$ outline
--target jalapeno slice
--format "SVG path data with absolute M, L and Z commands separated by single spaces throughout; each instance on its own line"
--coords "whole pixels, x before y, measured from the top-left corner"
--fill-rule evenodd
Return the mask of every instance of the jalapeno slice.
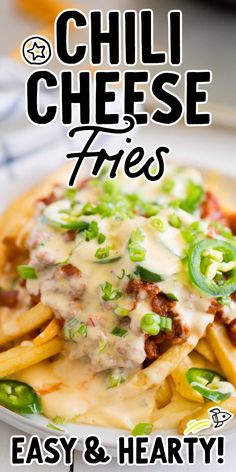
M 188 259 L 188 269 L 190 278 L 193 284 L 206 293 L 213 296 L 228 296 L 236 290 L 236 246 L 227 241 L 216 239 L 206 239 L 200 241 L 191 248 Z
M 218 402 L 226 399 L 230 397 L 234 391 L 234 387 L 230 383 L 225 381 L 225 378 L 218 373 L 207 369 L 197 368 L 190 368 L 186 374 L 187 380 L 194 390 L 198 392 L 205 398 L 212 401 Z M 228 391 L 222 391 L 227 389 L 228 386 Z
M 40 398 L 32 387 L 25 383 L 16 380 L 0 379 L 0 405 L 1 405 L 15 412 L 22 414 L 39 414 L 42 410 Z
M 43 214 L 44 218 L 48 225 L 63 229 L 70 230 L 84 231 L 89 228 L 89 223 L 85 221 L 79 220 L 79 217 L 75 215 L 75 210 L 72 211 L 71 206 L 71 202 L 68 200 L 62 200 L 54 202 L 46 207 Z

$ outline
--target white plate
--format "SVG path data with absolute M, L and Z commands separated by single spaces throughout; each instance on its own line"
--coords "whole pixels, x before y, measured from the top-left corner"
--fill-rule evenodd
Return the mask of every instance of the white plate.
M 28 188 L 38 181 L 44 176 L 63 163 L 63 151 L 62 147 L 55 147 L 52 149 L 43 149 L 44 158 L 42 161 L 42 155 L 36 153 L 29 159 L 24 159 L 20 162 L 16 162 L 11 165 L 10 170 L 8 165 L 4 168 L 4 172 L 0 176 L 0 182 L 1 194 L 4 198 L 5 204 L 11 200 L 24 189 Z M 127 435 L 127 431 L 111 428 L 73 424 L 65 425 L 62 426 L 64 432 L 57 432 L 47 427 L 48 419 L 42 416 L 35 416 L 23 417 L 0 406 L 0 420 L 5 422 L 27 433 L 33 434 L 37 434 L 41 437 L 52 435 L 60 435 L 64 434 L 69 436 L 73 435 L 79 437 L 80 441 L 77 445 L 78 449 L 82 449 L 82 440 L 87 436 L 91 434 L 95 434 L 99 436 L 103 444 L 114 457 L 116 454 L 116 447 L 117 437 L 122 434 Z M 213 179 L 214 186 L 219 190 L 227 200 L 230 199 L 236 204 L 235 186 L 236 178 L 216 174 Z M 236 428 L 236 419 L 232 419 L 226 426 L 223 431 L 227 438 L 235 438 Z M 152 433 L 153 435 L 160 434 L 164 436 L 176 434 L 175 430 Z M 212 430 L 206 430 L 206 435 L 212 434 Z M 208 171 L 204 170 L 203 173 L 208 175 Z M 236 177 L 236 168 L 233 173 Z M 221 429 L 219 434 L 223 433 Z M 209 171 L 211 175 L 213 171 Z M 46 157 L 48 153 L 48 160 Z

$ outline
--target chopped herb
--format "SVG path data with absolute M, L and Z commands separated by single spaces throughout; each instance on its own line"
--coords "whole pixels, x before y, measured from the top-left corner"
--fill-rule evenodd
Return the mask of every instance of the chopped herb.
M 35 268 L 31 266 L 24 265 L 20 265 L 16 267 L 18 268 L 17 269 L 19 274 L 22 279 L 37 279 L 37 274 Z
M 98 244 L 102 244 L 104 241 L 105 243 L 106 237 L 103 233 L 99 233 L 98 238 Z
M 71 423 L 73 423 L 77 421 L 80 415 L 81 414 L 77 414 L 72 417 L 68 418 L 63 416 L 59 416 L 59 415 L 54 418 L 53 419 L 53 423 L 61 425 Z
M 140 214 L 146 216 L 146 217 L 150 217 L 154 216 L 158 214 L 160 210 L 160 205 L 159 205 L 155 203 L 146 202 L 142 202 L 139 207 L 140 211 Z
M 181 230 L 181 234 L 183 238 L 187 243 L 192 244 L 194 243 L 203 237 L 204 233 L 203 232 L 202 227 L 200 222 L 196 221 L 189 225 L 189 227 Z
M 165 293 L 165 294 L 169 299 L 174 301 L 178 301 L 178 299 L 176 295 L 172 293 Z
M 86 203 L 83 207 L 81 213 L 84 215 L 91 215 L 96 213 L 96 206 L 90 203 Z
M 77 193 L 77 189 L 73 188 L 66 188 L 64 193 L 64 197 L 67 199 L 72 200 L 74 200 Z
M 126 379 L 124 373 L 118 369 L 116 369 L 116 370 L 109 374 L 106 380 L 106 385 L 108 389 L 116 387 L 122 384 Z
M 74 317 L 73 317 L 65 321 L 63 330 L 65 338 L 66 339 L 70 341 L 77 342 L 77 340 L 78 336 L 87 337 L 87 327 L 85 323 L 81 321 Z
M 56 424 L 63 424 L 67 422 L 66 417 L 60 416 L 59 415 L 57 416 L 54 418 L 53 417 L 53 422 Z
M 163 331 L 171 331 L 172 329 L 172 319 L 168 317 L 162 316 L 160 318 L 160 330 Z
M 159 218 L 154 217 L 156 218 L 151 218 L 150 222 L 153 228 L 154 228 L 159 232 L 165 232 L 166 228 L 167 230 L 165 222 Z
M 186 193 L 186 198 L 182 200 L 181 199 L 180 205 L 179 205 L 181 209 L 185 210 L 186 212 L 193 213 L 199 206 L 203 198 L 204 194 L 204 192 L 202 186 L 192 181 L 187 182 Z
M 103 341 L 102 339 L 99 343 L 98 353 L 100 353 L 104 352 L 105 349 L 107 345 L 107 341 L 103 339 Z
M 151 433 L 153 429 L 153 424 L 149 423 L 138 423 L 134 428 L 131 433 L 131 435 L 136 436 L 143 436 L 151 434 Z
M 169 217 L 168 219 L 168 223 L 173 227 L 177 229 L 180 229 L 182 225 L 182 223 L 180 219 L 176 214 L 172 213 Z
M 136 228 L 131 234 L 130 241 L 129 239 L 128 247 L 130 259 L 133 262 L 140 262 L 144 260 L 146 255 L 146 250 L 140 243 L 144 241 L 145 239 L 145 235 L 142 229 L 138 228 Z
M 124 268 L 123 267 L 120 277 L 118 274 L 116 277 L 121 280 L 125 277 L 126 273 Z
M 48 422 L 47 427 L 53 430 L 57 431 L 64 432 L 64 430 L 55 425 L 50 422 Z
M 103 259 L 107 258 L 108 257 L 110 253 L 110 249 L 109 246 L 103 246 L 105 247 L 101 247 L 97 249 L 95 253 L 95 257 L 100 260 Z
M 85 237 L 86 241 L 89 241 L 97 237 L 99 233 L 98 224 L 96 221 L 93 221 L 89 224 L 88 228 L 85 232 Z
M 160 315 L 153 313 L 146 313 L 141 319 L 140 326 L 142 330 L 143 331 L 148 334 L 154 336 L 158 335 L 158 334 L 160 331 Z
M 129 316 L 130 310 L 126 308 L 120 307 L 122 306 L 117 305 L 114 311 L 115 314 L 121 317 L 124 317 Z
M 212 222 L 211 225 L 216 228 L 217 232 L 222 236 L 227 239 L 233 240 L 234 238 L 234 236 L 231 230 L 228 228 L 222 225 L 217 221 L 216 222 Z
M 112 301 L 116 300 L 121 297 L 122 293 L 122 292 L 117 289 L 114 289 L 111 283 L 110 283 L 106 281 L 101 287 L 103 293 L 102 298 L 105 301 Z
M 231 303 L 231 298 L 228 296 L 224 296 L 226 297 L 219 297 L 217 298 L 217 302 L 222 305 L 229 306 Z
M 160 274 L 155 273 L 139 265 L 137 267 L 136 266 L 135 275 L 139 275 L 139 276 L 143 281 L 155 283 L 159 282 L 163 280 Z
M 174 180 L 171 178 L 165 178 L 162 185 L 161 190 L 166 193 L 171 193 L 174 188 Z
M 125 329 L 119 327 L 115 327 L 111 332 L 111 334 L 115 335 L 113 336 L 123 337 L 127 335 L 128 331 Z

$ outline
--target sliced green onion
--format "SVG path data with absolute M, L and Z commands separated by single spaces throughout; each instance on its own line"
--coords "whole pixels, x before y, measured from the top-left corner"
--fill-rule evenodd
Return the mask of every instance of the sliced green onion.
M 105 243 L 106 237 L 103 233 L 99 233 L 98 238 L 98 244 L 102 244 L 104 241 Z
M 70 200 L 74 200 L 77 193 L 77 189 L 73 188 L 66 188 L 64 194 L 65 198 Z
M 129 250 L 130 260 L 133 262 L 141 262 L 145 259 L 146 251 L 145 249 L 140 246 L 132 246 L 134 247 L 129 246 Z
M 126 273 L 124 268 L 122 268 L 121 275 L 117 275 L 116 277 L 120 280 L 121 280 L 125 277 Z
M 85 232 L 85 237 L 86 241 L 89 241 L 97 237 L 99 233 L 98 224 L 96 221 L 92 221 L 89 225 L 86 231 Z
M 125 376 L 122 372 L 117 369 L 117 371 L 115 371 L 109 374 L 106 380 L 106 385 L 108 389 L 113 388 L 114 388 L 120 385 L 126 380 Z
M 128 331 L 125 329 L 119 327 L 115 327 L 111 332 L 111 334 L 115 335 L 113 336 L 123 337 L 127 335 Z
M 166 193 L 171 193 L 174 188 L 174 180 L 171 178 L 165 178 L 161 187 L 161 190 Z
M 166 296 L 171 300 L 175 301 L 179 301 L 176 295 L 172 293 L 165 293 Z
M 155 313 L 146 313 L 141 319 L 140 328 L 146 333 L 150 335 L 155 336 L 161 331 L 171 331 L 172 329 L 172 319 L 168 317 L 161 316 Z
M 140 326 L 142 330 L 143 331 L 148 334 L 151 335 L 155 336 L 156 335 L 160 332 L 160 317 L 158 314 L 150 313 L 146 313 L 141 319 Z
M 70 341 L 77 342 L 77 340 L 78 336 L 85 337 L 87 337 L 87 327 L 85 323 L 81 321 L 74 317 L 69 319 L 65 322 L 63 330 L 65 339 L 66 339 Z
M 159 282 L 163 280 L 161 276 L 160 275 L 149 270 L 139 265 L 136 268 L 135 272 L 141 279 L 142 280 L 148 282 L 155 283 Z
M 103 340 L 100 341 L 99 344 L 98 352 L 99 354 L 103 352 L 104 352 L 104 349 L 105 351 L 107 345 L 107 341 L 103 339 Z
M 101 287 L 103 293 L 102 298 L 105 301 L 112 301 L 116 300 L 121 297 L 122 293 L 120 290 L 113 288 L 112 284 L 111 283 L 106 281 Z
M 91 215 L 96 213 L 96 206 L 90 203 L 86 203 L 83 207 L 81 213 L 84 215 Z
M 234 238 L 234 236 L 231 230 L 228 228 L 222 225 L 217 221 L 213 222 L 212 221 L 211 225 L 216 228 L 217 232 L 222 236 L 227 239 L 233 240 Z
M 151 433 L 153 429 L 153 424 L 149 423 L 138 423 L 133 429 L 131 433 L 131 435 L 136 436 L 143 436 L 151 434 Z
M 95 253 L 95 257 L 100 260 L 103 259 L 107 259 L 105 258 L 109 257 L 110 251 L 110 247 L 108 246 L 103 246 L 105 247 L 101 247 L 97 249 Z
M 119 316 L 122 317 L 124 317 L 129 316 L 130 310 L 126 308 L 120 307 L 122 306 L 117 305 L 115 309 L 114 308 L 114 313 Z
M 182 223 L 180 219 L 177 215 L 173 213 L 173 214 L 170 215 L 168 219 L 168 223 L 173 227 L 177 229 L 180 229 L 182 225 Z
M 186 198 L 181 201 L 179 207 L 184 210 L 187 212 L 192 213 L 199 207 L 204 195 L 204 192 L 202 186 L 192 181 L 187 182 L 186 193 Z
M 94 262 L 98 264 L 108 264 L 116 262 L 121 259 L 122 256 L 120 255 L 110 255 L 110 257 L 107 257 L 103 259 L 98 259 L 100 260 L 94 261 Z
M 142 243 L 145 239 L 145 235 L 142 229 L 138 228 L 136 228 L 131 234 L 130 241 L 129 239 L 128 247 L 130 259 L 133 262 L 140 262 L 144 260 L 146 255 L 146 249 L 139 243 Z
M 50 422 L 47 423 L 47 428 L 60 432 L 64 432 L 64 430 L 62 429 Z
M 171 331 L 172 329 L 172 319 L 168 317 L 165 317 L 161 316 L 160 319 L 160 330 L 163 331 Z
M 159 218 L 155 218 L 157 217 L 150 219 L 150 222 L 153 228 L 154 228 L 159 232 L 165 232 L 167 228 L 165 223 L 164 222 L 164 221 Z
M 17 268 L 19 274 L 22 279 L 37 279 L 37 274 L 35 268 L 31 266 L 23 265 L 19 265 Z
M 140 212 L 141 214 L 146 216 L 147 217 L 151 217 L 158 214 L 160 210 L 160 206 L 158 204 L 154 203 L 146 202 L 142 202 L 140 206 Z

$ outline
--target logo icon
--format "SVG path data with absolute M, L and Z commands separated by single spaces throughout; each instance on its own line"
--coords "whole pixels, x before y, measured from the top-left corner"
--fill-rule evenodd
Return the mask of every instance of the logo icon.
M 52 47 L 49 41 L 45 38 L 41 36 L 30 36 L 23 42 L 21 50 L 23 59 L 27 64 L 34 65 L 42 65 L 48 63 L 52 56 Z
M 207 419 L 198 420 L 194 419 L 189 421 L 185 430 L 184 431 L 184 435 L 188 435 L 191 433 L 196 433 L 202 431 L 203 429 L 207 429 L 211 427 L 211 420 L 206 418 Z
M 212 408 L 207 411 L 211 414 L 211 417 L 214 429 L 222 428 L 226 423 L 232 419 L 233 415 L 229 412 L 227 410 L 223 410 L 217 407 L 216 408 Z

